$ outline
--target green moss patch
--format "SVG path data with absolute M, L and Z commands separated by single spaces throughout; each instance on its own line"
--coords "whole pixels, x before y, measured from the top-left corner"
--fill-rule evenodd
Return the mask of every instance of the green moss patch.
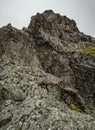
M 83 51 L 88 52 L 94 54 L 95 54 L 95 47 L 94 46 L 91 46 L 83 48 Z
M 72 110 L 74 110 L 78 112 L 82 112 L 82 110 L 75 105 L 76 104 L 71 103 L 67 105 L 69 106 L 68 107 Z

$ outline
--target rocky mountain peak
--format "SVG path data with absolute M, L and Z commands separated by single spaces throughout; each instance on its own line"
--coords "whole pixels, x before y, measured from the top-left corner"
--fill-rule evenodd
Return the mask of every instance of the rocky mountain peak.
M 73 20 L 72 20 L 65 16 L 61 16 L 60 14 L 55 13 L 51 10 L 47 11 L 49 10 L 46 11 L 41 14 L 39 13 L 35 16 L 31 17 L 31 21 L 28 27 L 33 33 L 32 32 L 32 36 L 34 34 L 35 36 L 35 32 L 39 34 L 40 34 L 41 30 L 42 31 L 46 33 L 50 34 L 50 36 L 53 36 L 58 38 L 59 39 L 69 42 L 77 42 L 75 43 L 80 42 L 90 41 L 92 40 L 90 36 L 84 35 L 86 34 L 81 33 L 77 27 L 76 22 Z
M 37 15 L 31 17 L 30 25 L 26 28 L 25 27 L 21 30 L 17 29 L 10 24 L 1 28 L 0 29 L 0 130 L 64 130 L 95 130 L 95 38 L 92 37 L 80 32 L 77 26 L 75 21 L 68 18 L 68 17 L 55 13 L 51 10 L 47 10 L 42 13 L 37 13 Z

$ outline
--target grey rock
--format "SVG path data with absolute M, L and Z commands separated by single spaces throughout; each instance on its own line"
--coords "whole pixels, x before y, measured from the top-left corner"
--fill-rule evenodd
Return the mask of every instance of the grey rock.
M 4 85 L 0 91 L 2 100 L 3 99 L 12 99 L 16 101 L 21 101 L 25 99 L 25 96 L 21 90 L 10 84 L 7 84 L 7 87 L 5 83 L 5 87 Z
M 1 28 L 0 29 L 0 130 L 95 130 L 95 79 L 95 53 L 87 51 L 83 48 L 93 47 L 95 50 L 95 39 L 79 31 L 75 21 L 68 18 L 55 13 L 51 10 L 47 10 L 41 14 L 39 13 L 31 18 L 28 28 L 24 28 L 21 30 L 16 29 L 10 24 Z

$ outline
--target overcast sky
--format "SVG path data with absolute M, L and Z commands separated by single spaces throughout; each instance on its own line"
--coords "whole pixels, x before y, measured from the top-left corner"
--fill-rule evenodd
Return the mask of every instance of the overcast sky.
M 7 25 L 9 23 L 10 23 L 17 28 L 21 29 L 23 26 L 27 27 L 30 21 L 30 17 L 34 15 L 38 12 L 42 13 L 45 10 L 52 9 L 54 12 L 59 13 L 62 15 L 65 15 L 70 18 L 75 20 L 80 31 L 93 36 L 95 37 L 95 0 L 0 0 L 0 27 Z

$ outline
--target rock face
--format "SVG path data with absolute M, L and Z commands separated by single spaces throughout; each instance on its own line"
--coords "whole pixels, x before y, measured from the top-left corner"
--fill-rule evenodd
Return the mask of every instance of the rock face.
M 42 13 L 32 17 L 28 28 L 24 28 L 21 30 L 16 29 L 9 24 L 7 26 L 0 28 L 0 130 L 72 130 L 95 130 L 95 67 L 95 39 L 90 36 L 84 34 L 79 31 L 74 20 L 71 20 L 65 16 L 60 16 L 59 14 L 55 14 L 51 9 Z

